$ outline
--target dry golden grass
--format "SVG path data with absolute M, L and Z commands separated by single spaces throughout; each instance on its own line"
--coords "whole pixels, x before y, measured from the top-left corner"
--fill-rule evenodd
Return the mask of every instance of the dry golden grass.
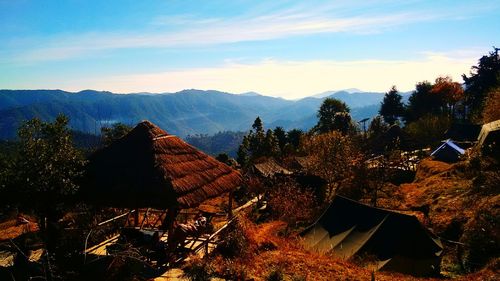
M 245 231 L 249 240 L 251 254 L 231 261 L 231 265 L 246 271 L 249 276 L 255 280 L 265 280 L 271 270 L 280 269 L 288 280 L 296 278 L 304 280 L 371 280 L 372 272 L 368 269 L 360 267 L 355 264 L 326 255 L 307 251 L 301 246 L 300 239 L 295 236 L 283 237 L 277 235 L 286 228 L 286 223 L 279 221 L 274 221 L 258 225 L 245 221 Z M 412 209 L 414 214 L 437 234 L 441 234 L 447 231 L 456 219 L 464 223 L 474 218 L 480 205 L 486 204 L 498 204 L 500 200 L 500 195 L 487 196 L 471 192 L 472 181 L 459 173 L 454 165 L 427 159 L 421 163 L 415 182 L 401 185 L 393 200 L 398 200 L 399 209 Z M 497 258 L 483 269 L 475 273 L 458 277 L 456 280 L 498 280 L 500 263 Z M 376 280 L 444 280 L 441 278 L 421 278 L 389 272 L 374 272 Z M 222 266 L 226 266 L 228 262 L 218 257 L 216 263 Z M 428 208 L 427 217 L 421 210 L 424 205 Z M 395 202 L 385 202 L 390 205 Z
M 8 240 L 9 239 L 13 239 L 25 233 L 30 232 L 38 231 L 38 224 L 32 220 L 30 218 L 30 223 L 28 224 L 18 224 L 16 219 L 11 219 L 0 223 L 0 241 Z
M 254 280 L 265 280 L 271 271 L 278 269 L 284 273 L 286 280 L 292 280 L 296 278 L 299 280 L 371 280 L 372 276 L 372 271 L 368 269 L 360 267 L 350 262 L 337 259 L 328 255 L 307 251 L 301 245 L 300 238 L 294 237 L 282 237 L 278 234 L 285 229 L 287 225 L 281 221 L 273 221 L 257 225 L 243 218 L 242 222 L 249 244 L 250 251 L 248 255 L 231 260 L 225 260 L 219 256 L 214 258 L 213 262 L 216 266 L 216 271 L 221 272 L 227 271 L 227 267 L 235 268 L 246 271 L 246 275 Z M 374 272 L 376 280 L 439 280 L 437 279 L 425 279 L 388 272 Z

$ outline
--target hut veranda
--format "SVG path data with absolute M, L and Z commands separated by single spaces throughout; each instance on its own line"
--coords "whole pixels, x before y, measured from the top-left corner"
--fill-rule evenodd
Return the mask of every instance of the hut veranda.
M 196 149 L 178 137 L 169 134 L 149 121 L 144 121 L 140 123 L 125 136 L 91 155 L 87 169 L 84 193 L 88 200 L 101 206 L 121 208 L 136 210 L 136 227 L 140 224 L 138 220 L 138 211 L 142 208 L 149 208 L 166 211 L 161 217 L 159 229 L 172 235 L 175 218 L 181 209 L 195 208 L 208 199 L 230 192 L 241 184 L 241 176 L 239 172 Z M 232 204 L 229 202 L 229 211 Z

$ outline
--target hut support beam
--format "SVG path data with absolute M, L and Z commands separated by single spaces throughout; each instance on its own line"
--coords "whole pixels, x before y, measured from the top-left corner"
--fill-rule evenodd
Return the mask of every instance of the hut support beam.
M 168 231 L 167 244 L 169 249 L 174 250 L 175 250 L 175 245 L 171 245 L 174 243 L 173 233 L 174 235 L 174 222 L 178 212 L 178 208 L 169 208 L 165 217 L 165 219 L 163 223 L 163 228 L 167 230 Z
M 134 214 L 134 227 L 137 227 L 139 224 L 139 210 L 140 209 L 136 208 Z

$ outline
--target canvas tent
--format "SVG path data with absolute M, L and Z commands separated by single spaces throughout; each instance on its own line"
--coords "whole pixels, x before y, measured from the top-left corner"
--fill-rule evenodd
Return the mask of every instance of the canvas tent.
M 198 150 L 177 137 L 170 134 L 148 121 L 143 121 L 125 136 L 91 155 L 87 170 L 85 194 L 93 200 L 109 206 L 132 208 L 148 207 L 160 209 L 174 208 L 174 209 L 195 207 L 207 199 L 232 190 L 240 185 L 241 179 L 240 173 Z
M 416 275 L 426 275 L 438 271 L 442 246 L 439 239 L 422 226 L 416 217 L 378 208 L 371 207 L 340 196 L 336 196 L 329 207 L 315 224 L 306 229 L 302 234 L 305 246 L 309 249 L 321 252 L 328 252 L 342 259 L 349 259 L 353 257 L 371 256 L 376 258 L 374 263 L 375 269 L 396 271 Z
M 493 152 L 498 153 L 500 141 L 500 119 L 492 122 L 483 125 L 478 137 L 477 142 L 478 147 L 482 149 L 487 148 Z
M 461 155 L 465 154 L 465 150 L 461 148 L 452 141 L 449 139 L 445 141 L 438 147 L 438 148 L 431 153 L 431 156 L 435 159 L 439 161 L 445 162 L 449 162 L 449 163 L 458 161 Z

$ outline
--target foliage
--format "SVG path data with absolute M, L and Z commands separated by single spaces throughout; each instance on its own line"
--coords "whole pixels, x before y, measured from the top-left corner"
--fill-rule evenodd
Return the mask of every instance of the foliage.
M 369 126 L 368 131 L 368 136 L 373 139 L 378 137 L 387 131 L 389 128 L 388 124 L 386 123 L 381 115 L 376 115 L 372 120 Z
M 188 265 L 184 269 L 184 276 L 190 280 L 195 281 L 209 281 L 214 275 L 214 268 L 212 264 L 211 264 L 209 260 L 200 258 L 195 256 L 192 256 Z
M 344 112 L 348 113 L 350 110 L 348 106 L 343 102 L 337 99 L 332 98 L 328 98 L 323 101 L 317 114 L 318 119 L 318 123 L 316 125 L 312 130 L 318 133 L 325 133 L 337 129 L 335 126 L 335 117 L 337 113 Z M 337 126 L 340 122 L 339 116 L 337 117 Z
M 287 144 L 289 144 L 289 146 L 293 151 L 297 151 L 297 150 L 300 146 L 300 142 L 303 136 L 304 136 L 304 132 L 302 130 L 298 129 L 291 129 L 291 130 L 287 132 Z
M 278 266 L 270 268 L 269 272 L 265 280 L 270 281 L 281 281 L 285 280 L 285 275 L 282 268 Z
M 244 136 L 242 142 L 239 147 L 237 153 L 237 157 L 236 159 L 238 163 L 242 166 L 246 166 L 248 164 L 249 160 L 249 140 L 247 136 Z
M 269 129 L 268 129 L 266 133 L 265 139 L 263 145 L 264 156 L 275 156 L 279 154 L 280 150 L 279 144 L 278 141 L 273 132 L 273 130 Z
M 277 127 L 273 130 L 269 129 L 265 131 L 261 118 L 257 117 L 254 122 L 251 129 L 247 135 L 243 137 L 241 144 L 238 149 L 237 154 L 237 160 L 240 165 L 245 166 L 262 157 L 278 157 L 292 154 L 297 152 L 303 132 L 298 129 L 293 129 L 287 132 L 281 127 Z
M 499 49 L 494 47 L 494 50 L 487 55 L 480 58 L 477 66 L 473 66 L 469 74 L 470 76 L 463 74 L 462 77 L 465 83 L 465 100 L 466 104 L 469 108 L 469 116 L 478 118 L 483 109 L 485 100 L 487 95 L 491 90 L 500 86 L 500 56 L 498 53 Z
M 272 149 L 272 144 L 266 144 L 266 142 L 271 142 L 274 140 L 270 132 L 268 138 L 266 138 L 266 134 L 264 130 L 263 124 L 259 116 L 254 121 L 252 128 L 249 132 L 244 138 L 242 143 L 239 148 L 238 155 L 239 163 L 243 165 L 247 163 L 243 162 L 240 162 L 240 160 L 247 159 L 251 161 L 271 153 L 268 149 Z
M 224 230 L 223 240 L 219 244 L 216 251 L 224 257 L 230 258 L 239 257 L 246 255 L 248 251 L 248 238 L 245 227 L 244 223 L 245 223 L 241 217 L 236 217 L 233 222 Z
M 276 139 L 278 143 L 278 146 L 280 151 L 284 151 L 284 148 L 288 141 L 286 132 L 283 128 L 278 126 L 278 127 L 275 128 L 273 132 Z
M 224 278 L 224 280 L 249 280 L 248 271 L 248 266 L 237 261 L 233 259 L 223 259 L 219 257 L 215 257 L 212 262 L 216 265 L 216 271 L 218 276 Z
M 483 123 L 487 123 L 498 120 L 500 119 L 500 87 L 497 87 L 489 92 L 487 96 L 485 101 L 483 113 L 482 112 Z
M 499 226 L 500 218 L 500 212 L 498 196 L 488 200 L 487 200 L 481 205 L 479 207 L 473 219 L 469 220 L 464 227 L 464 233 L 460 241 L 466 244 L 466 248 L 462 258 L 462 262 L 465 269 L 470 272 L 478 269 L 487 264 L 490 259 L 497 257 L 500 250 L 500 246 L 498 242 L 500 238 Z
M 398 119 L 403 116 L 404 112 L 404 106 L 402 102 L 402 96 L 398 92 L 395 85 L 390 90 L 390 91 L 386 93 L 380 107 L 379 114 L 384 117 L 385 122 L 391 125 L 395 124 Z
M 304 139 L 303 148 L 311 157 L 310 173 L 318 175 L 325 179 L 329 185 L 329 196 L 333 196 L 333 190 L 339 189 L 353 177 L 354 168 L 361 159 L 360 151 L 353 145 L 351 138 L 343 135 L 337 131 L 333 131 L 328 133 L 309 137 Z
M 36 118 L 25 122 L 18 130 L 19 140 L 19 147 L 14 158 L 9 163 L 6 169 L 1 172 L 4 176 L 8 176 L 2 184 L 4 188 L 2 195 L 9 204 L 19 207 L 19 209 L 34 212 L 39 220 L 40 234 L 48 252 L 45 263 L 51 262 L 57 258 L 60 262 L 69 260 L 75 253 L 74 249 L 68 249 L 66 240 L 61 239 L 58 220 L 62 215 L 64 208 L 74 203 L 74 196 L 78 189 L 78 181 L 82 175 L 85 162 L 83 155 L 73 145 L 71 131 L 67 128 L 68 120 L 65 116 L 60 115 L 51 123 L 43 122 Z M 62 272 L 55 272 L 62 263 L 58 263 L 58 266 L 51 266 L 47 272 L 50 277 L 58 277 Z M 54 254 L 62 252 L 63 259 Z M 55 251 L 62 247 L 66 249 L 64 251 Z
M 407 123 L 412 122 L 427 114 L 432 113 L 438 113 L 439 109 L 440 103 L 436 96 L 431 94 L 431 91 L 433 87 L 431 83 L 427 81 L 423 81 L 416 84 L 414 92 L 410 95 L 406 109 L 404 118 Z
M 66 200 L 70 196 L 76 193 L 78 189 L 77 181 L 83 173 L 84 160 L 81 152 L 73 147 L 70 132 L 67 127 L 68 119 L 61 114 L 53 123 L 46 123 L 36 118 L 25 122 L 19 129 L 19 139 L 20 145 L 19 156 L 14 165 L 14 176 L 12 184 L 14 188 L 13 192 L 18 194 L 16 198 L 19 204 L 28 205 L 44 215 Z
M 230 157 L 225 153 L 221 153 L 219 154 L 214 158 L 217 160 L 222 163 L 226 164 L 227 165 L 231 165 L 230 161 Z
M 445 116 L 431 115 L 427 115 L 407 125 L 405 129 L 406 131 L 411 137 L 415 142 L 418 147 L 422 147 L 435 146 L 440 142 L 443 136 L 446 131 L 450 126 L 450 119 Z
M 118 122 L 119 123 L 115 123 L 110 127 L 102 127 L 101 129 L 101 133 L 103 140 L 104 145 L 106 145 L 106 146 L 119 139 L 126 135 L 126 134 L 132 130 L 132 127 L 128 125 Z
M 213 135 L 198 134 L 196 135 L 188 135 L 185 139 L 188 143 L 203 151 L 208 154 L 212 155 L 216 155 L 221 153 L 225 153 L 232 157 L 236 157 L 237 153 L 238 147 L 241 143 L 245 134 L 244 132 L 239 132 L 226 131 L 222 132 L 219 132 Z
M 462 100 L 464 96 L 464 92 L 461 84 L 457 82 L 453 82 L 450 77 L 438 77 L 435 82 L 430 92 L 431 95 L 435 95 L 440 102 L 442 107 L 441 112 L 447 115 L 451 118 L 455 118 L 457 112 L 456 111 L 457 103 Z
M 297 184 L 292 181 L 280 181 L 269 193 L 268 207 L 270 210 L 274 219 L 278 220 L 282 220 L 286 222 L 291 226 L 300 221 L 309 221 L 314 213 L 315 205 L 316 207 L 315 201 L 314 192 L 310 190 L 300 188 Z

